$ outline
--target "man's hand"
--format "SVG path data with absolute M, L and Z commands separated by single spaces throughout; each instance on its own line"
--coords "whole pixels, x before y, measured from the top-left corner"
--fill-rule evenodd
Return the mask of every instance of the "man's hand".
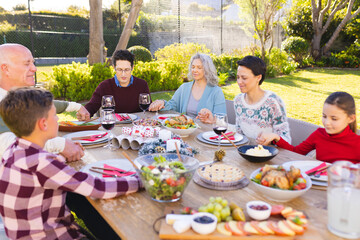
M 163 108 L 164 108 L 165 103 L 164 100 L 155 100 L 155 101 L 151 103 L 149 107 L 149 111 L 157 111 Z
M 90 115 L 86 108 L 83 106 L 81 106 L 81 107 L 76 114 L 78 120 L 81 121 L 86 121 L 90 119 Z
M 68 162 L 76 161 L 81 159 L 84 155 L 84 149 L 80 143 L 71 141 L 72 140 L 66 139 L 65 142 L 65 147 L 62 153 L 61 151 L 60 154 L 64 156 Z
M 200 119 L 201 122 L 205 123 L 210 124 L 214 122 L 214 118 L 212 112 L 208 109 L 204 108 L 200 110 L 197 117 L 196 118 Z

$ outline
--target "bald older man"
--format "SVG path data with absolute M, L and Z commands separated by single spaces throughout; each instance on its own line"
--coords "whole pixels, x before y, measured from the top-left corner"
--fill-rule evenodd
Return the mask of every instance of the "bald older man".
M 34 59 L 29 49 L 22 45 L 18 44 L 4 44 L 0 46 L 0 101 L 2 100 L 10 89 L 18 87 L 31 86 L 35 85 L 34 77 L 37 69 L 34 64 Z M 80 145 L 64 138 L 57 137 L 48 141 L 46 144 L 45 149 L 50 152 L 57 152 L 61 154 L 69 161 L 79 160 L 84 154 L 83 149 Z M 77 111 L 77 116 L 79 120 L 89 120 L 90 115 L 86 109 L 80 104 L 74 102 L 58 101 L 54 101 L 58 113 L 65 111 Z M 15 139 L 15 135 L 9 130 L 0 117 L 0 142 L 0 158 L 6 149 Z M 24 121 L 26 121 L 26 116 L 24 116 Z

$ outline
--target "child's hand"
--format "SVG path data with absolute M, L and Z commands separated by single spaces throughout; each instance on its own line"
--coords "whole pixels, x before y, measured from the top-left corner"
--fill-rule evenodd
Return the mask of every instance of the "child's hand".
M 213 115 L 211 111 L 205 108 L 204 108 L 200 110 L 197 117 L 195 118 L 200 119 L 201 122 L 210 124 L 213 123 L 214 120 Z
M 266 145 L 267 145 L 273 141 L 274 139 L 276 142 L 280 140 L 280 136 L 274 133 L 267 133 L 261 132 L 256 139 L 257 144 Z

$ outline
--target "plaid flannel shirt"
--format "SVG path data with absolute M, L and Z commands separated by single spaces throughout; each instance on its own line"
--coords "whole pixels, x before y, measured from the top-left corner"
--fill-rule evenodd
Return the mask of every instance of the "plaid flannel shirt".
M 65 204 L 66 195 L 66 191 L 74 192 L 86 196 L 97 198 L 112 198 L 124 194 L 135 192 L 142 186 L 138 177 L 115 178 L 104 180 L 92 176 L 86 173 L 76 171 L 62 162 L 57 155 L 45 151 L 41 147 L 22 138 L 18 138 L 14 144 L 4 153 L 0 170 L 0 213 L 3 219 L 7 236 L 11 239 L 79 239 L 84 236 L 79 233 L 79 228 L 76 224 L 69 210 Z

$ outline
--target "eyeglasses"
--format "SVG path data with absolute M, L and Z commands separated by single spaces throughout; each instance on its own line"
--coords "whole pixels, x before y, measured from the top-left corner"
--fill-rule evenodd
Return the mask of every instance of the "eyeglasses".
M 132 69 L 129 68 L 123 69 L 116 68 L 115 70 L 116 72 L 128 74 L 130 72 L 131 72 Z

